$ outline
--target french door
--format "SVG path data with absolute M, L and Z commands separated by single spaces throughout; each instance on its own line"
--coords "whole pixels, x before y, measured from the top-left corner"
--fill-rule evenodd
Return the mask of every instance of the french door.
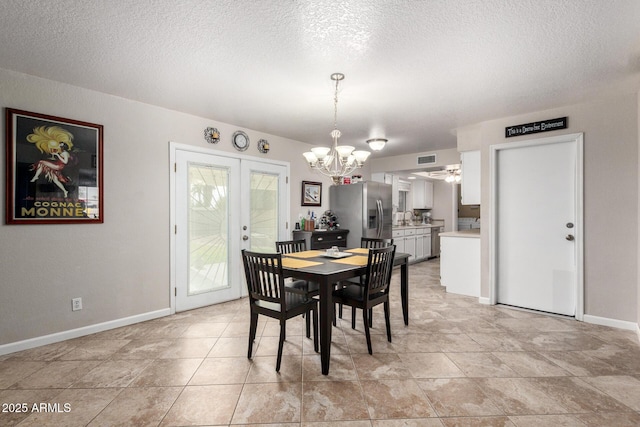
M 174 213 L 175 223 L 174 234 L 174 282 L 175 312 L 183 311 L 239 298 L 246 292 L 241 256 L 242 249 L 270 252 L 275 250 L 275 240 L 286 239 L 289 196 L 286 165 L 252 160 L 247 158 L 186 149 L 175 149 Z

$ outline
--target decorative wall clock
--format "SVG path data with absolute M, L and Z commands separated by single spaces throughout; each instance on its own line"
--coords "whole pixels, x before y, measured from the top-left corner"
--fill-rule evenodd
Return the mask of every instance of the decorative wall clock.
M 264 139 L 260 139 L 257 144 L 258 150 L 262 153 L 268 153 L 268 152 L 270 148 L 268 141 Z
M 234 147 L 235 148 L 239 151 L 245 151 L 249 146 L 250 141 L 248 135 L 242 131 L 235 131 L 232 137 L 232 143 Z
M 204 131 L 204 138 L 207 142 L 211 144 L 215 144 L 219 142 L 220 138 L 220 134 L 218 130 L 215 128 L 211 127 L 207 127 Z

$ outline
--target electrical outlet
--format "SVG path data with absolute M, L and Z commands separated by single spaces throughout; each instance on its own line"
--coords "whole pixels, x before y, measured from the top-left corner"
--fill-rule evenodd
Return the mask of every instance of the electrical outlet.
M 82 298 L 76 298 L 72 299 L 72 311 L 75 311 L 82 310 Z

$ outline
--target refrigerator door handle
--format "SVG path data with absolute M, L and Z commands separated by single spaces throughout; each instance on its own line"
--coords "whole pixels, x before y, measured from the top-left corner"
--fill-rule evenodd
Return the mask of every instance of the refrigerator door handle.
M 383 229 L 384 219 L 384 215 L 383 211 L 382 202 L 379 198 L 376 202 L 377 203 L 378 215 L 378 223 L 377 238 L 381 238 Z

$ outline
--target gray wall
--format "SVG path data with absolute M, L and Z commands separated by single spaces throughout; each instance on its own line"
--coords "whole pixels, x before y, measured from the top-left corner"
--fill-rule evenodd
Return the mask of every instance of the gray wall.
M 0 106 L 41 113 L 104 125 L 104 224 L 26 225 L 0 225 L 0 345 L 167 309 L 170 305 L 169 141 L 233 152 L 229 138 L 239 127 L 219 122 L 0 69 Z M 301 180 L 323 181 L 323 210 L 328 207 L 328 180 L 309 170 L 301 155 L 309 145 L 244 128 L 251 140 L 251 147 L 243 154 L 291 162 L 291 189 L 290 214 L 293 219 L 304 209 L 300 206 Z M 216 126 L 222 132 L 222 141 L 213 147 L 203 140 L 203 130 L 208 126 Z M 271 149 L 267 156 L 258 152 L 255 144 L 259 138 L 269 139 Z M 83 297 L 83 311 L 71 312 L 72 297 Z M 5 175 L 5 151 L 0 151 L 0 174 Z M 5 212 L 5 201 L 0 199 L 0 211 Z
M 489 227 L 491 222 L 489 168 L 489 145 L 568 133 L 584 132 L 584 173 L 585 315 L 637 323 L 638 319 L 638 148 L 638 104 L 637 93 L 629 95 L 594 103 L 576 105 L 484 122 L 467 128 L 458 133 L 460 151 L 481 148 L 482 180 L 481 226 L 482 252 L 482 278 L 481 296 L 489 297 Z M 505 139 L 503 130 L 507 126 L 564 116 L 568 116 L 568 129 L 562 131 Z

